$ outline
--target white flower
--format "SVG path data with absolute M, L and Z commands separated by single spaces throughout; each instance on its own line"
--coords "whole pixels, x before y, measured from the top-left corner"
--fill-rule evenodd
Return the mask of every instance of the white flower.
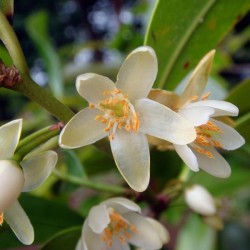
M 220 116 L 238 116 L 238 108 L 234 105 L 228 102 L 213 100 L 207 100 L 209 95 L 210 94 L 201 95 L 207 83 L 215 51 L 213 50 L 203 57 L 191 75 L 182 94 L 178 96 L 175 94 L 164 93 L 163 91 L 156 90 L 151 93 L 151 98 L 159 101 L 175 110 L 184 118 L 191 122 L 196 127 L 197 137 L 193 142 L 186 145 L 176 145 L 174 142 L 174 147 L 176 151 L 188 167 L 194 171 L 198 171 L 200 168 L 214 176 L 224 178 L 228 177 L 230 175 L 231 171 L 230 167 L 226 160 L 221 156 L 217 149 L 233 150 L 240 147 L 245 143 L 244 139 L 236 130 L 222 122 L 213 118 Z
M 77 244 L 76 250 L 115 250 L 117 249 L 130 250 L 129 243 L 137 247 L 149 250 L 156 250 L 160 248 L 169 241 L 169 235 L 166 229 L 157 221 L 151 218 L 144 217 L 139 213 L 141 212 L 140 207 L 128 199 L 118 197 L 109 199 L 99 205 L 94 207 L 90 210 L 89 214 L 84 223 L 82 231 L 82 235 Z
M 193 185 L 193 186 L 186 188 L 184 194 L 185 200 L 188 206 L 194 211 L 202 215 L 206 216 L 210 216 L 215 214 L 216 212 L 216 208 L 214 200 L 212 196 L 203 186 L 199 185 Z
M 89 107 L 81 111 L 72 118 L 62 131 L 59 138 L 59 143 L 62 148 L 75 148 L 87 145 L 95 142 L 107 136 L 109 137 L 112 151 L 115 161 L 119 170 L 125 179 L 132 188 L 137 191 L 143 191 L 147 188 L 149 180 L 149 168 L 150 162 L 148 142 L 145 134 L 150 135 L 164 139 L 179 145 L 183 145 L 193 141 L 196 135 L 194 127 L 187 121 L 170 109 L 156 102 L 146 98 L 152 86 L 157 74 L 157 61 L 155 53 L 152 48 L 144 46 L 136 49 L 127 57 L 120 70 L 115 84 L 109 79 L 103 76 L 91 73 L 80 75 L 76 81 L 76 87 L 79 94 L 89 102 Z
M 0 219 L 1 223 L 5 220 L 22 243 L 27 245 L 32 243 L 34 239 L 34 231 L 29 219 L 19 203 L 17 199 L 20 193 L 30 191 L 41 185 L 46 179 L 56 164 L 57 158 L 57 154 L 52 151 L 47 151 L 26 159 L 20 162 L 20 165 L 11 158 L 14 154 L 16 148 L 20 137 L 22 125 L 22 120 L 18 119 L 8 123 L 0 127 L 0 143 L 1 147 L 0 156 Z

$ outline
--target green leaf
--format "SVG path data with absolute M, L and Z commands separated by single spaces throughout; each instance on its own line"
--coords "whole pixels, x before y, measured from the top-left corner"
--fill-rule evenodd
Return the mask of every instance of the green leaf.
M 81 227 L 75 227 L 71 228 L 61 231 L 49 240 L 44 246 L 39 249 L 41 250 L 53 250 L 57 249 L 70 250 L 75 249 L 77 242 L 81 234 Z
M 236 86 L 237 87 L 233 88 L 226 99 L 226 101 L 230 102 L 236 105 L 239 109 L 241 114 L 243 114 L 249 112 L 250 112 L 250 104 L 249 100 L 250 86 L 250 78 L 244 81 Z
M 44 11 L 40 11 L 32 15 L 27 18 L 25 26 L 28 33 L 31 38 L 36 46 L 40 55 L 44 61 L 48 72 L 49 78 L 49 84 L 52 91 L 55 96 L 60 99 L 63 95 L 63 83 L 61 66 L 59 58 L 55 50 L 49 37 L 48 30 L 48 14 Z
M 195 214 L 191 214 L 186 222 L 186 223 L 182 229 L 178 238 L 176 250 L 192 250 L 196 249 L 203 250 L 213 250 L 215 249 L 216 241 L 216 231 L 210 227 L 206 224 L 204 224 L 199 216 Z
M 197 0 L 188 0 L 190 1 L 176 0 L 169 1 L 163 0 L 158 1 L 146 34 L 144 43 L 154 48 L 158 57 L 159 67 L 158 76 L 156 82 L 155 87 L 173 89 L 183 78 L 198 62 L 209 50 L 214 49 L 217 45 L 229 31 L 236 22 L 246 13 L 250 6 L 249 0 L 243 0 L 239 1 L 231 0 L 205 0 L 201 1 Z
M 236 125 L 236 127 L 235 127 L 238 132 L 245 138 L 246 142 L 250 143 L 250 112 L 249 112 L 237 120 Z

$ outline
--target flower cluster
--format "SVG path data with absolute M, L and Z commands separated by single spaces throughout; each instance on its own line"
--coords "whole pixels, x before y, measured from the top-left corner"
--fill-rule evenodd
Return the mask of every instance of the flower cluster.
M 34 231 L 29 219 L 17 199 L 21 192 L 27 192 L 35 189 L 43 183 L 49 175 L 57 162 L 57 154 L 53 151 L 46 151 L 26 158 L 21 161 L 20 164 L 13 159 L 11 159 L 16 149 L 20 137 L 22 126 L 22 120 L 18 119 L 10 122 L 0 127 L 0 144 L 2 145 L 0 155 L 0 224 L 2 224 L 4 220 L 8 223 L 11 228 L 21 242 L 28 245 L 32 243 L 34 239 Z

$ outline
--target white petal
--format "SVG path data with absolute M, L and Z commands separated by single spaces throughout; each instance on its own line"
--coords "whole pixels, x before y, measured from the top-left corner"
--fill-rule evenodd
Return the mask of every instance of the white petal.
M 154 250 L 161 249 L 163 243 L 161 239 L 161 236 L 159 236 L 159 232 L 155 230 L 156 228 L 152 226 L 152 224 L 142 216 L 138 214 L 132 212 L 124 215 L 124 218 L 128 220 L 130 223 L 136 227 L 136 232 L 134 232 L 130 231 L 130 237 L 128 241 L 134 245 L 141 248 L 146 249 Z
M 169 232 L 166 229 L 162 224 L 155 220 L 151 218 L 147 217 L 148 218 L 144 218 L 148 221 L 158 234 L 158 235 L 161 240 L 162 244 L 165 244 L 169 242 L 170 238 Z
M 205 101 L 200 101 L 192 103 L 189 104 L 188 107 L 200 106 L 204 106 L 213 108 L 215 112 L 214 113 L 212 116 L 233 116 L 237 116 L 239 111 L 237 107 L 231 103 L 225 101 L 209 100 L 203 100 Z
M 80 75 L 77 77 L 76 82 L 76 87 L 79 94 L 90 103 L 96 104 L 103 100 L 107 98 L 103 93 L 105 91 L 114 89 L 115 87 L 114 83 L 108 78 L 101 75 L 96 74 L 92 73 L 85 73 L 87 74 Z
M 6 210 L 4 214 L 6 222 L 7 222 L 17 237 L 23 244 L 28 245 L 32 244 L 34 240 L 34 233 L 33 226 L 32 226 L 28 217 L 22 208 L 18 201 L 16 201 L 11 207 Z
M 195 151 L 194 149 L 192 150 L 195 155 L 196 155 L 198 162 L 199 168 L 214 176 L 222 178 L 226 178 L 230 176 L 231 172 L 231 170 L 230 166 L 224 158 L 213 148 L 207 147 L 206 149 L 210 151 L 213 154 L 214 158 L 210 158 L 202 154 Z
M 0 212 L 2 212 L 15 202 L 22 190 L 24 183 L 24 178 L 23 173 L 19 166 L 14 161 L 6 160 L 1 160 L 0 163 Z
M 12 121 L 0 127 L 0 143 L 1 147 L 0 154 L 0 160 L 3 160 L 8 159 L 13 155 L 19 141 L 20 135 L 21 135 L 22 123 L 22 119 L 18 119 L 13 121 Z
M 121 242 L 119 238 L 118 237 L 114 237 L 112 242 L 112 246 L 107 248 L 107 249 L 104 250 L 130 250 L 130 247 L 128 243 L 126 242 Z
M 80 237 L 77 243 L 75 250 L 88 250 L 85 246 L 82 240 L 82 237 Z
M 245 142 L 244 138 L 233 128 L 227 125 L 222 122 L 212 119 L 210 120 L 223 131 L 223 133 L 219 133 L 217 137 L 214 138 L 222 144 L 222 148 L 228 150 L 233 150 L 238 148 L 242 146 Z
M 94 206 L 90 211 L 88 217 L 88 223 L 89 227 L 93 230 L 94 233 L 101 233 L 108 225 L 110 223 L 109 212 L 106 205 L 97 205 L 99 206 Z
M 110 141 L 111 145 L 111 149 L 117 166 L 120 172 L 131 188 L 138 192 L 144 191 L 147 187 L 149 183 L 150 158 L 149 153 L 149 148 L 147 139 L 145 135 L 140 133 L 128 132 L 122 129 L 117 129 L 113 140 Z
M 194 185 L 186 189 L 185 190 L 185 200 L 187 204 L 190 208 L 196 212 L 206 216 L 213 215 L 216 213 L 216 208 L 214 200 L 211 194 L 203 187 L 199 185 Z
M 192 170 L 196 172 L 200 170 L 199 169 L 197 159 L 192 150 L 186 145 L 174 145 L 174 147 L 176 151 L 180 157 L 188 167 Z
M 35 189 L 39 187 L 48 177 L 55 166 L 57 162 L 57 157 L 58 159 L 57 153 L 53 151 L 46 151 L 32 157 L 24 160 L 20 163 L 23 169 L 25 181 L 23 192 L 27 192 Z
M 124 93 L 128 94 L 128 98 L 132 101 L 138 99 L 146 97 L 152 87 L 156 77 L 157 73 L 157 59 L 154 51 L 151 47 L 143 46 L 138 48 L 131 52 L 125 60 L 121 67 L 117 77 L 117 81 L 116 85 L 118 89 L 124 90 Z
M 93 232 L 89 226 L 89 224 L 88 219 L 86 219 L 83 226 L 82 233 L 82 239 L 83 243 L 85 246 L 87 250 L 96 250 L 107 249 L 107 244 L 102 240 L 101 239 L 101 234 L 97 234 Z
M 96 116 L 100 115 L 100 111 L 96 109 L 92 109 L 86 108 L 75 115 L 65 126 L 60 134 L 59 139 L 59 145 L 64 148 L 76 148 L 88 145 L 93 143 L 107 136 L 107 134 L 104 130 L 107 125 L 95 120 Z
M 203 57 L 192 73 L 187 83 L 184 91 L 182 95 L 181 96 L 181 104 L 183 104 L 188 101 L 193 97 L 196 96 L 200 96 L 204 90 L 208 81 L 209 76 L 215 52 L 215 50 L 212 50 Z
M 121 214 L 133 211 L 136 212 L 141 213 L 141 208 L 136 204 L 130 200 L 122 197 L 114 197 L 116 198 L 112 198 L 108 199 L 101 203 L 101 204 L 105 204 L 109 207 L 111 207 L 120 214 Z
M 209 107 L 205 107 L 201 106 L 202 107 L 196 106 L 194 107 L 187 107 L 181 108 L 178 112 L 179 116 L 180 115 L 189 121 L 195 126 L 199 126 L 208 122 L 210 116 L 214 113 L 214 109 Z
M 187 144 L 195 140 L 196 136 L 196 132 L 194 126 L 188 121 L 175 112 L 168 108 L 154 101 L 145 98 L 140 100 L 136 101 L 134 106 L 136 111 L 139 115 L 140 125 L 139 130 L 143 133 L 154 136 L 158 138 L 163 139 L 176 144 L 182 145 Z

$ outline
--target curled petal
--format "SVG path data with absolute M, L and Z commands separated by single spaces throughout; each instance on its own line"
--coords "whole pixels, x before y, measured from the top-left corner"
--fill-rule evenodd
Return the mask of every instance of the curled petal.
M 0 127 L 0 143 L 1 147 L 0 154 L 0 160 L 2 160 L 9 159 L 14 153 L 20 138 L 22 126 L 22 119 L 18 119 L 13 121 L 12 121 Z
M 197 152 L 194 150 L 192 150 L 194 154 L 195 154 L 198 161 L 199 168 L 214 176 L 222 178 L 226 178 L 230 176 L 231 172 L 231 170 L 230 166 L 224 158 L 212 147 L 207 147 L 206 149 L 210 151 L 213 155 L 213 158 L 210 158 L 202 154 Z
M 35 189 L 39 187 L 48 177 L 55 166 L 58 158 L 57 153 L 53 151 L 46 151 L 32 157 L 28 159 L 24 160 L 20 163 L 23 169 L 24 174 L 25 182 L 23 189 L 23 192 L 27 192 Z
M 174 147 L 176 151 L 181 158 L 188 167 L 192 170 L 196 172 L 199 171 L 199 168 L 197 159 L 195 155 L 191 149 L 186 145 L 174 145 Z
M 131 52 L 125 60 L 121 67 L 117 77 L 116 87 L 124 91 L 124 93 L 128 94 L 128 98 L 132 101 L 137 99 L 144 98 L 147 96 L 154 83 L 157 73 L 157 59 L 154 51 L 151 47 L 143 46 L 138 48 Z
M 212 116 L 216 117 L 217 116 L 237 116 L 239 111 L 237 107 L 231 103 L 223 101 L 213 100 L 203 100 L 205 101 L 200 101 L 192 103 L 189 104 L 188 107 L 200 106 L 204 106 L 209 107 L 214 109 L 214 113 Z
M 144 191 L 147 187 L 149 182 L 149 174 L 150 176 L 149 169 L 150 163 L 149 148 L 147 139 L 145 135 L 141 133 L 128 132 L 122 129 L 117 129 L 115 135 L 114 139 L 110 141 L 111 145 L 111 149 L 117 166 L 120 172 L 124 178 L 130 186 L 132 188 L 136 191 L 140 192 Z
M 34 240 L 34 232 L 32 224 L 31 224 L 29 219 L 24 211 L 20 205 L 18 201 L 16 201 L 16 202 L 12 204 L 12 206 L 7 209 L 4 214 L 6 222 L 7 222 L 17 237 L 23 244 L 28 245 L 32 244 Z
M 185 107 L 180 109 L 178 113 L 180 115 L 189 121 L 195 126 L 199 126 L 207 123 L 210 117 L 214 112 L 214 109 L 209 107 L 202 107 L 197 106 L 193 107 Z
M 136 212 L 141 213 L 141 209 L 138 205 L 131 201 L 125 198 L 121 197 L 114 197 L 116 198 L 111 198 L 102 202 L 102 204 L 106 204 L 109 207 L 111 207 L 120 214 L 121 214 L 133 211 Z
M 168 108 L 154 101 L 144 98 L 146 99 L 141 99 L 135 102 L 135 108 L 139 115 L 140 125 L 139 130 L 143 133 L 162 139 L 166 140 L 175 144 L 183 145 L 191 142 L 195 140 L 196 136 L 196 132 L 194 126 L 188 121 L 175 112 Z
M 162 240 L 162 236 L 159 235 L 163 232 L 160 232 L 156 231 L 156 227 L 151 224 L 153 223 L 150 222 L 142 216 L 138 214 L 134 213 L 129 213 L 124 215 L 124 218 L 130 222 L 136 229 L 135 233 L 134 231 L 130 232 L 130 237 L 128 240 L 129 242 L 138 247 L 140 247 L 144 249 L 156 250 L 161 248 L 164 242 Z
M 1 160 L 0 163 L 0 212 L 2 212 L 6 210 L 11 204 L 16 201 L 22 190 L 24 183 L 24 178 L 23 173 L 19 166 L 18 166 L 16 162 L 8 160 Z
M 96 74 L 92 73 L 88 73 L 80 75 L 79 75 L 76 80 L 76 87 L 79 94 L 90 103 L 96 104 L 100 102 L 106 98 L 105 94 L 104 96 L 104 91 L 106 91 L 114 89 L 115 87 L 114 83 L 108 78 L 101 75 Z
M 107 132 L 104 130 L 107 125 L 95 120 L 96 117 L 101 114 L 99 110 L 95 109 L 86 108 L 75 115 L 65 126 L 60 134 L 59 139 L 59 145 L 63 148 L 76 148 L 88 145 L 93 143 L 107 136 Z
M 216 212 L 216 208 L 214 200 L 210 193 L 203 187 L 199 185 L 193 185 L 185 190 L 185 198 L 186 202 L 190 208 L 196 212 L 206 216 L 214 215 Z
M 229 150 L 233 150 L 238 148 L 242 146 L 245 142 L 244 138 L 233 128 L 227 125 L 222 122 L 212 119 L 211 119 L 214 124 L 219 127 L 222 131 L 223 132 L 217 135 L 216 140 L 220 142 L 222 146 L 223 149 Z
M 109 212 L 106 206 L 104 205 L 99 205 L 92 208 L 89 213 L 88 219 L 88 223 L 89 227 L 93 230 L 94 233 L 101 233 L 108 225 L 110 223 Z
M 179 106 L 181 106 L 187 102 L 193 97 L 196 96 L 200 96 L 204 90 L 208 81 L 209 76 L 213 61 L 215 52 L 215 50 L 212 50 L 204 56 L 194 70 L 191 75 L 181 96 Z

